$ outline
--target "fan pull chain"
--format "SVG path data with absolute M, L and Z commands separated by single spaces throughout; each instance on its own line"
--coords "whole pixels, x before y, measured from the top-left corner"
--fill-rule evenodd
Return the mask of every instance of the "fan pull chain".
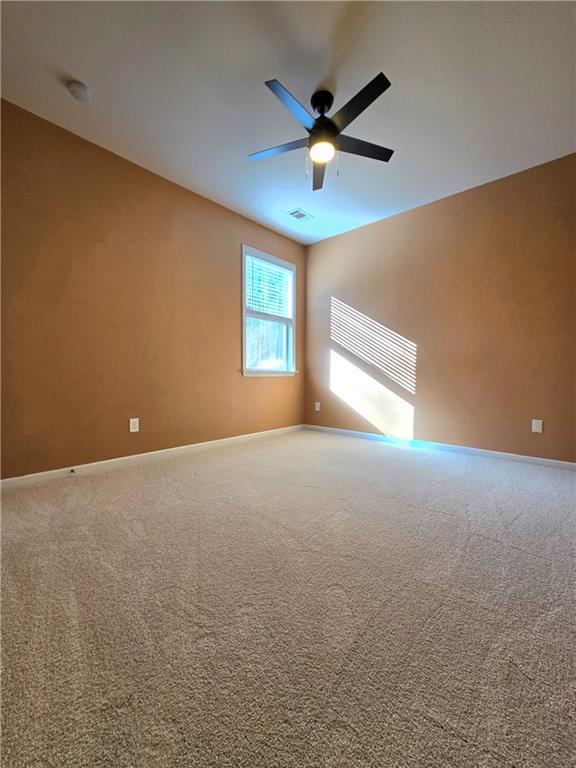
M 308 147 L 306 151 L 305 168 L 305 178 L 309 178 L 309 149 Z
M 340 158 L 340 154 L 337 150 L 336 155 L 336 163 L 337 173 L 337 177 L 339 176 L 340 166 L 339 160 Z

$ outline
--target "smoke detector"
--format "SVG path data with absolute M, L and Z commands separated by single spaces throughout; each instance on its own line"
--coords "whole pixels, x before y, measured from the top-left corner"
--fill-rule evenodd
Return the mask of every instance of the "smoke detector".
M 67 83 L 67 88 L 70 94 L 78 101 L 85 103 L 89 102 L 92 98 L 92 93 L 90 89 L 84 84 L 78 81 L 72 80 Z

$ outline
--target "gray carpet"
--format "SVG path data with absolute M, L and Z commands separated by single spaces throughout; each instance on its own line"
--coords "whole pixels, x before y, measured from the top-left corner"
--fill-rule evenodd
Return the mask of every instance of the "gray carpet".
M 566 470 L 430 450 L 400 448 L 372 441 L 312 432 L 297 432 L 145 463 L 5 491 L 3 501 L 3 766 L 196 767 L 483 767 L 549 768 L 575 765 L 574 705 L 576 474 Z

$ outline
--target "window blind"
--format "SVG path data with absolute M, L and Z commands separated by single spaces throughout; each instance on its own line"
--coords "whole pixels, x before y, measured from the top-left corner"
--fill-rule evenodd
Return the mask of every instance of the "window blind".
M 245 264 L 245 305 L 248 310 L 290 319 L 293 317 L 293 271 L 281 266 L 247 254 Z

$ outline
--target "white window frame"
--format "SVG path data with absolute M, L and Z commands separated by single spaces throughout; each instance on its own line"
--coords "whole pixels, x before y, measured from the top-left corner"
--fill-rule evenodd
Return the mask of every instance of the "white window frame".
M 242 244 L 242 274 L 241 278 L 242 302 L 242 375 L 249 377 L 292 377 L 297 373 L 295 364 L 296 358 L 296 264 L 280 259 L 246 244 Z M 289 270 L 293 273 L 292 288 L 292 297 L 293 317 L 290 319 L 266 313 L 259 312 L 247 309 L 246 304 L 246 287 L 245 283 L 246 271 L 246 256 L 252 256 Z M 289 371 L 278 371 L 254 369 L 248 369 L 246 365 L 246 319 L 251 317 L 279 322 L 291 328 L 291 337 Z

